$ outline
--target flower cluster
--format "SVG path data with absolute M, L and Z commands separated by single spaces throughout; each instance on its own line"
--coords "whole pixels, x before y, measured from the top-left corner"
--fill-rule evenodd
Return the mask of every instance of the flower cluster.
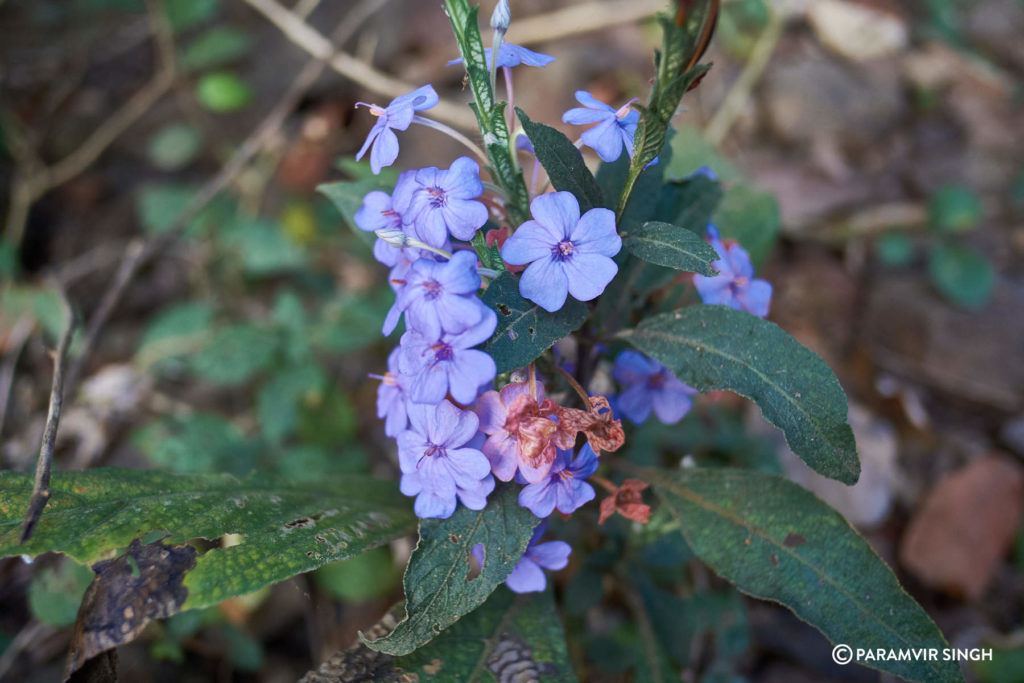
M 655 361 L 630 350 L 620 353 L 611 373 L 621 389 L 617 397 L 591 396 L 557 365 L 580 396 L 584 408 L 569 408 L 551 399 L 530 363 L 527 376 L 496 387 L 497 363 L 480 346 L 495 336 L 498 316 L 479 296 L 502 269 L 518 273 L 520 295 L 553 315 L 562 309 L 570 296 L 584 303 L 600 296 L 619 272 L 615 258 L 623 247 L 613 211 L 603 208 L 582 209 L 571 192 L 537 190 L 540 165 L 525 133 L 515 131 L 515 152 L 534 156 L 529 219 L 515 226 L 505 213 L 506 196 L 493 170 L 492 183 L 483 183 L 479 162 L 468 156 L 457 157 L 447 168 L 429 167 L 401 172 L 391 193 L 378 190 L 367 193 L 353 219 L 360 229 L 375 233 L 374 258 L 390 268 L 388 282 L 396 297 L 381 330 L 389 336 L 404 318 L 404 331 L 379 380 L 377 412 L 385 421 L 385 433 L 397 441 L 401 493 L 415 498 L 414 511 L 421 518 L 448 518 L 460 504 L 472 510 L 483 510 L 498 481 L 519 484 L 518 502 L 541 520 L 525 554 L 506 582 L 516 592 L 544 589 L 543 568 L 559 569 L 567 565 L 570 548 L 563 541 L 540 543 L 550 514 L 570 515 L 596 497 L 590 477 L 614 494 L 601 506 L 601 521 L 616 511 L 632 520 L 646 522 L 650 510 L 642 501 L 643 482 L 629 480 L 620 489 L 595 474 L 601 453 L 618 450 L 626 434 L 611 408 L 639 424 L 653 412 L 662 422 L 675 423 L 689 411 L 694 391 Z M 394 163 L 399 153 L 398 132 L 416 123 L 445 132 L 483 159 L 489 158 L 470 139 L 421 114 L 438 103 L 437 93 L 428 84 L 385 105 L 358 103 L 378 117 L 356 159 L 368 153 L 373 173 Z M 563 122 L 589 126 L 576 144 L 590 146 L 605 163 L 630 155 L 640 115 L 628 103 L 617 109 L 580 90 L 575 97 L 581 105 L 564 113 Z M 727 295 L 749 308 L 768 302 L 737 245 L 723 245 L 715 234 L 712 240 L 722 259 L 717 265 L 720 275 L 697 283 L 701 294 L 727 304 Z M 499 3 L 492 21 L 495 45 L 485 53 L 493 87 L 495 70 L 503 69 L 508 100 L 512 100 L 511 68 L 520 65 L 543 67 L 555 58 L 502 41 L 509 22 L 507 3 Z M 495 245 L 502 263 L 496 265 L 494 251 L 476 253 L 479 244 Z M 487 551 L 481 545 L 473 551 L 482 565 Z
M 568 515 L 596 497 L 587 480 L 597 469 L 600 451 L 620 448 L 625 436 L 604 398 L 583 395 L 584 409 L 567 408 L 549 400 L 531 365 L 529 382 L 512 382 L 495 389 L 496 362 L 478 347 L 494 335 L 498 317 L 478 296 L 495 274 L 481 265 L 470 243 L 493 217 L 502 227 L 487 229 L 486 242 L 497 243 L 505 268 L 521 272 L 520 294 L 551 313 L 561 309 L 570 295 L 581 302 L 598 298 L 619 271 L 613 257 L 622 249 L 613 211 L 600 207 L 581 213 L 577 199 L 569 192 L 538 193 L 530 203 L 532 219 L 514 227 L 503 214 L 503 195 L 493 186 L 484 187 L 478 162 L 465 155 L 454 160 L 447 169 L 430 167 L 400 172 L 392 192 L 369 191 L 353 218 L 360 229 L 376 233 L 375 258 L 390 269 L 388 281 L 396 296 L 381 332 L 390 336 L 404 317 L 405 331 L 389 357 L 385 374 L 379 376 L 377 414 L 385 420 L 385 433 L 397 441 L 402 493 L 415 497 L 414 510 L 422 518 L 444 518 L 453 514 L 459 503 L 474 511 L 484 508 L 497 480 L 520 483 L 519 502 L 543 521 L 555 511 Z M 426 85 L 383 106 L 360 103 L 378 118 L 356 159 L 368 152 L 374 174 L 396 161 L 400 147 L 395 133 L 418 123 L 453 134 L 448 128 L 419 114 L 439 102 L 433 87 Z M 576 99 L 594 110 L 587 115 L 567 111 L 566 122 L 598 124 L 584 133 L 581 143 L 594 147 L 602 158 L 617 158 L 624 147 L 630 153 L 637 115 L 627 107 L 616 111 L 581 92 Z M 539 543 L 547 523 L 541 522 L 522 561 L 506 582 L 514 591 L 541 590 L 545 583 L 541 568 L 558 569 L 568 563 L 569 546 L 561 542 Z M 555 58 L 500 41 L 495 65 L 487 51 L 488 66 L 505 70 L 507 87 L 512 90 L 508 69 L 517 65 L 544 66 Z M 516 148 L 533 155 L 533 147 L 521 133 Z M 507 18 L 497 17 L 496 34 L 507 24 Z M 586 440 L 576 453 L 579 435 Z

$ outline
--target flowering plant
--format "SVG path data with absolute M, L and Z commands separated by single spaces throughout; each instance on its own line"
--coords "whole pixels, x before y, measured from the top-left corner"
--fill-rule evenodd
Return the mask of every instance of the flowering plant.
M 576 142 L 512 106 L 514 66 L 542 67 L 555 59 L 503 41 L 511 17 L 507 2 L 499 2 L 491 21 L 493 44 L 485 49 L 475 9 L 464 0 L 445 2 L 466 74 L 483 146 L 428 117 L 438 95 L 426 85 L 386 105 L 364 105 L 378 118 L 362 149 L 375 175 L 401 157 L 399 133 L 416 123 L 450 134 L 471 152 L 446 166 L 402 171 L 393 187 L 341 182 L 324 188 L 358 226 L 376 235 L 375 258 L 387 267 L 395 302 L 382 327 L 385 335 L 405 324 L 378 388 L 378 414 L 397 443 L 402 493 L 413 498 L 421 536 L 405 573 L 406 617 L 388 634 L 365 644 L 415 668 L 419 650 L 476 609 L 503 583 L 516 593 L 550 592 L 545 570 L 560 571 L 572 562 L 569 543 L 543 539 L 549 528 L 558 536 L 580 518 L 612 528 L 626 546 L 681 531 L 688 549 L 742 591 L 784 604 L 836 642 L 888 648 L 897 636 L 918 647 L 943 641 L 941 634 L 862 539 L 831 508 L 786 479 L 749 469 L 690 466 L 630 447 L 652 421 L 676 425 L 706 391 L 728 390 L 751 399 L 803 460 L 818 473 L 850 485 L 857 481 L 860 469 L 842 388 L 825 362 L 767 319 L 772 285 L 755 277 L 749 253 L 710 224 L 720 184 L 707 168 L 671 178 L 671 122 L 685 93 L 697 85 L 710 67 L 697 64 L 714 23 L 714 3 L 689 1 L 661 20 L 664 37 L 647 103 L 606 104 L 582 89 L 561 121 L 586 128 Z M 923 674 L 919 663 L 879 663 L 900 676 L 945 678 L 954 675 L 941 665 Z M 627 602 L 650 604 L 660 589 L 643 583 L 638 595 L 627 591 Z M 593 175 L 580 149 L 591 148 L 602 163 Z M 667 292 L 691 292 L 682 307 Z

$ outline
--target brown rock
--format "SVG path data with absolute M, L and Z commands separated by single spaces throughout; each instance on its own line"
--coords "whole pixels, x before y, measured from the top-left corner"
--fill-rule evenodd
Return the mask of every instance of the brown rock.
M 902 565 L 928 586 L 956 596 L 977 599 L 982 595 L 1000 559 L 1010 547 L 1019 524 L 1024 504 L 1024 476 L 1019 465 L 1003 457 L 987 456 L 947 475 L 931 491 L 913 518 L 902 540 L 899 553 Z

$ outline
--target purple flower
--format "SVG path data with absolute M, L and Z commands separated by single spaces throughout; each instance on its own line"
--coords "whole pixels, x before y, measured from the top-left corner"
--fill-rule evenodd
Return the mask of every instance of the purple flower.
M 569 109 L 562 117 L 563 122 L 577 125 L 598 124 L 584 132 L 581 137 L 583 143 L 593 148 L 604 162 L 612 162 L 619 158 L 624 144 L 630 158 L 633 152 L 633 141 L 639 120 L 639 112 L 629 108 L 631 101 L 617 109 L 597 100 L 589 92 L 580 90 L 575 93 L 576 100 L 584 107 Z
M 407 380 L 398 370 L 398 357 L 401 349 L 396 348 L 390 354 L 387 362 L 388 372 L 383 376 L 370 376 L 381 380 L 377 394 L 377 417 L 385 420 L 385 432 L 387 436 L 394 438 L 407 428 L 408 421 L 407 417 L 408 389 Z
M 488 210 L 484 204 L 473 199 L 482 195 L 483 185 L 479 177 L 479 165 L 468 157 L 460 157 L 446 170 L 430 167 L 416 171 L 412 181 L 396 186 L 393 198 L 394 207 L 402 215 L 404 223 L 411 228 L 411 233 L 430 246 L 441 247 L 450 233 L 454 238 L 470 241 L 476 232 L 488 220 Z
M 542 67 L 555 61 L 555 57 L 530 50 L 521 46 L 502 41 L 499 49 L 497 67 L 513 67 L 523 64 L 530 66 Z M 484 48 L 487 69 L 491 69 L 491 62 L 492 48 Z M 448 61 L 447 66 L 463 63 L 462 57 Z
M 374 174 L 379 174 L 381 169 L 394 163 L 399 151 L 398 139 L 393 130 L 406 130 L 412 122 L 415 111 L 423 111 L 436 105 L 440 99 L 432 87 L 428 85 L 417 89 L 412 92 L 394 99 L 385 109 L 376 105 L 357 101 L 356 106 L 367 106 L 371 113 L 378 118 L 362 147 L 356 155 L 356 160 L 360 160 L 371 145 L 370 159 L 371 169 Z
M 496 314 L 488 308 L 478 324 L 459 333 L 445 333 L 438 337 L 428 337 L 412 328 L 403 335 L 400 342 L 402 353 L 399 357 L 399 368 L 403 374 L 410 376 L 408 384 L 411 388 L 410 398 L 413 403 L 438 404 L 449 392 L 457 402 L 466 405 L 471 404 L 476 398 L 480 386 L 493 380 L 496 373 L 496 363 L 487 353 L 471 348 L 490 338 L 496 327 Z
M 474 413 L 458 409 L 446 400 L 435 406 L 412 404 L 408 406 L 409 428 L 398 435 L 399 461 L 402 477 L 400 488 L 403 494 L 416 497 L 414 511 L 420 518 L 447 518 L 455 511 L 457 496 L 469 509 L 482 509 L 486 503 L 486 497 L 495 486 L 487 459 L 480 451 L 467 445 L 477 434 L 478 419 Z
M 389 284 L 396 295 L 396 300 L 387 313 L 382 329 L 382 334 L 386 336 L 391 334 L 397 325 L 403 310 L 399 304 L 399 298 L 407 284 L 407 278 L 414 264 L 424 260 L 434 262 L 443 257 L 428 251 L 409 247 L 397 248 L 387 246 L 392 251 L 382 251 L 378 257 L 378 250 L 375 244 L 374 253 L 382 263 L 388 263 L 385 259 L 392 257 L 393 266 L 389 274 Z
M 405 312 L 407 325 L 428 338 L 439 338 L 443 332 L 461 332 L 479 323 L 488 309 L 475 294 L 482 283 L 476 269 L 477 257 L 473 251 L 458 251 L 446 262 L 441 263 L 426 259 L 421 259 L 413 263 L 405 277 L 406 285 L 397 293 L 397 306 Z
M 773 285 L 762 279 L 753 279 L 754 269 L 748 253 L 736 242 L 723 243 L 717 230 L 713 225 L 708 225 L 709 240 L 721 259 L 711 264 L 720 273 L 712 278 L 696 274 L 693 277 L 694 284 L 704 303 L 725 305 L 738 310 L 743 310 L 760 317 L 764 317 L 768 315 Z
M 596 496 L 595 491 L 585 480 L 596 471 L 598 464 L 598 457 L 589 444 L 584 444 L 576 458 L 572 460 L 572 451 L 559 451 L 548 475 L 543 481 L 526 485 L 520 492 L 518 499 L 520 505 L 529 509 L 539 518 L 547 518 L 556 507 L 562 514 L 570 514 Z
M 661 422 L 672 425 L 678 422 L 692 407 L 691 396 L 697 393 L 695 389 L 683 383 L 661 364 L 635 351 L 627 350 L 619 354 L 613 366 L 613 377 L 624 387 L 616 402 L 616 409 L 638 425 L 647 420 L 652 410 Z
M 514 265 L 528 265 L 520 281 L 520 293 L 551 313 L 560 310 L 570 292 L 579 301 L 589 301 L 599 296 L 619 270 L 612 257 L 620 251 L 622 242 L 616 231 L 614 212 L 604 208 L 595 208 L 588 211 L 581 218 L 577 199 L 570 192 L 554 192 L 536 197 L 531 204 L 532 220 L 523 223 L 501 248 L 501 255 L 505 262 Z
M 571 548 L 568 543 L 561 541 L 553 541 L 545 543 L 539 543 L 547 528 L 547 520 L 543 520 L 536 528 L 530 540 L 524 555 L 505 581 L 508 588 L 517 593 L 538 592 L 546 589 L 546 578 L 542 570 L 547 569 L 556 571 L 567 567 Z M 481 568 L 485 561 L 485 548 L 482 543 L 475 545 L 471 551 Z

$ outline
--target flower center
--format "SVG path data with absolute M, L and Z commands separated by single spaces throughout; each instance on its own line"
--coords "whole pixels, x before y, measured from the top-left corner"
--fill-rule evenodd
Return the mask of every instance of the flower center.
M 431 457 L 437 455 L 443 456 L 446 455 L 445 447 L 437 445 L 430 443 L 424 453 L 424 457 Z
M 446 343 L 440 341 L 430 347 L 435 355 L 435 362 L 445 362 L 453 360 L 454 353 L 452 347 Z
M 435 186 L 436 187 L 427 188 L 427 192 L 430 197 L 429 201 L 432 208 L 443 208 L 447 203 L 447 194 L 443 189 Z
M 422 287 L 426 290 L 424 295 L 427 300 L 435 300 L 440 297 L 443 292 L 441 283 L 434 279 L 429 279 L 422 282 Z
M 558 472 L 558 476 L 564 481 L 575 478 L 571 471 L 566 469 Z
M 657 390 L 663 388 L 667 378 L 664 372 L 659 372 L 648 377 L 646 384 L 650 390 Z
M 576 249 L 573 243 L 569 240 L 563 240 L 552 247 L 552 256 L 558 261 L 566 261 L 571 258 Z
M 615 112 L 616 119 L 621 119 L 628 115 L 631 110 L 630 106 L 633 102 L 638 100 L 638 97 L 634 97 L 626 103 Z

